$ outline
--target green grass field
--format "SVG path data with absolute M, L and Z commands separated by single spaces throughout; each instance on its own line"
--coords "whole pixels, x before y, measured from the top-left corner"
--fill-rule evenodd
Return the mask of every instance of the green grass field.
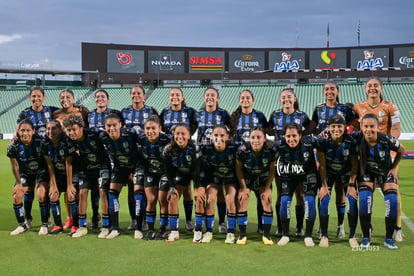
M 72 274 L 93 275 L 257 275 L 273 275 L 277 274 L 296 275 L 336 274 L 341 275 L 361 274 L 370 275 L 407 275 L 414 269 L 414 235 L 407 225 L 403 223 L 404 241 L 398 244 L 401 249 L 392 251 L 383 246 L 383 238 L 385 233 L 384 218 L 385 207 L 381 193 L 376 192 L 374 201 L 372 250 L 352 250 L 348 244 L 348 239 L 339 240 L 335 238 L 336 232 L 336 209 L 331 201 L 330 238 L 330 248 L 306 248 L 302 239 L 293 239 L 291 243 L 284 247 L 275 246 L 264 246 L 261 242 L 261 238 L 256 232 L 255 197 L 251 201 L 249 210 L 248 241 L 247 246 L 228 245 L 224 243 L 225 235 L 215 233 L 213 241 L 209 244 L 192 244 L 192 234 L 182 229 L 180 233 L 181 239 L 173 243 L 157 241 L 133 240 L 133 232 L 124 231 L 121 236 L 113 240 L 101 240 L 97 238 L 97 232 L 79 239 L 68 238 L 66 234 L 55 236 L 38 236 L 40 217 L 37 204 L 33 206 L 34 226 L 31 231 L 15 237 L 10 236 L 9 232 L 17 226 L 12 207 L 11 193 L 13 184 L 9 161 L 5 154 L 8 141 L 1 140 L 0 145 L 0 177 L 1 181 L 0 198 L 0 275 L 68 275 Z M 414 160 L 403 160 L 400 167 L 400 184 L 403 201 L 403 211 L 410 220 L 414 221 L 414 188 L 412 184 L 414 177 Z M 121 194 L 121 226 L 124 230 L 129 223 L 125 189 Z M 414 150 L 414 141 L 402 141 L 407 150 Z M 361 231 L 358 225 L 357 235 L 360 241 Z M 291 229 L 295 226 L 293 213 Z M 318 226 L 318 221 L 315 226 L 315 233 Z M 274 234 L 275 227 L 271 227 Z

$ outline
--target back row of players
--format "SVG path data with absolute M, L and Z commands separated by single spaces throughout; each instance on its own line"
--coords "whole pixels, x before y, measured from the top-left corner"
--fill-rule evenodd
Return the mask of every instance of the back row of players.
M 19 225 L 10 235 L 21 234 L 31 227 L 31 210 L 36 183 L 42 223 L 38 235 L 62 233 L 64 228 L 71 227 L 70 236 L 81 237 L 88 233 L 86 216 L 88 193 L 91 189 L 92 225 L 96 229 L 101 218 L 98 212 L 100 198 L 102 213 L 102 227 L 98 237 L 112 239 L 119 236 L 119 194 L 123 186 L 128 185 L 129 207 L 135 239 L 143 239 L 142 226 L 148 224 L 147 240 L 166 239 L 169 243 L 179 239 L 178 222 L 178 201 L 183 194 L 187 229 L 192 229 L 192 209 L 194 204 L 190 182 L 194 183 L 195 218 L 194 243 L 209 243 L 213 237 L 215 202 L 218 196 L 219 230 L 227 233 L 225 243 L 246 244 L 247 208 L 251 190 L 257 197 L 258 229 L 265 245 L 273 244 L 270 233 L 273 218 L 272 203 L 272 182 L 276 178 L 277 196 L 276 204 L 278 245 L 286 245 L 290 240 L 289 229 L 291 197 L 296 193 L 296 236 L 304 236 L 305 246 L 314 246 L 312 235 L 316 214 L 315 196 L 319 196 L 320 246 L 327 247 L 330 192 L 335 187 L 338 218 L 338 237 L 344 237 L 345 197 L 349 203 L 348 219 L 350 228 L 349 239 L 350 246 L 368 248 L 370 244 L 372 197 L 376 184 L 382 187 L 387 208 L 385 246 L 392 249 L 398 248 L 392 239 L 401 240 L 401 222 L 397 221 L 398 203 L 397 167 L 404 151 L 397 139 L 400 134 L 399 112 L 396 106 L 382 99 L 383 86 L 379 79 L 373 77 L 365 85 L 367 100 L 356 105 L 339 103 L 339 87 L 334 83 L 327 83 L 323 91 L 326 101 L 316 107 L 311 120 L 299 108 L 298 100 L 291 88 L 284 89 L 280 94 L 281 109 L 275 110 L 268 121 L 263 113 L 253 108 L 254 98 L 252 91 L 244 90 L 239 95 L 239 107 L 231 114 L 218 106 L 219 92 L 213 88 L 206 89 L 204 95 L 205 106 L 198 111 L 186 106 L 182 89 L 172 88 L 169 93 L 170 105 L 159 114 L 154 108 L 145 105 L 145 89 L 139 85 L 131 89 L 132 105 L 119 111 L 108 108 L 109 96 L 105 90 L 96 90 L 95 95 L 96 109 L 90 112 L 84 107 L 75 105 L 73 91 L 65 90 L 60 93 L 61 109 L 42 105 L 45 99 L 44 91 L 39 86 L 30 91 L 32 106 L 21 112 L 18 119 L 17 136 L 9 145 L 8 152 L 16 182 L 13 192 L 14 211 Z M 62 192 L 67 196 L 67 222 L 61 224 L 59 198 Z M 360 246 L 354 235 L 358 218 L 358 196 L 360 203 L 359 214 L 363 236 Z M 160 230 L 155 232 L 156 204 L 160 203 Z M 48 227 L 49 207 L 52 211 L 55 227 L 49 232 Z M 234 234 L 237 223 L 241 234 L 237 240 Z M 197 143 L 190 138 L 197 130 Z M 274 136 L 274 142 L 267 141 L 266 135 Z M 227 209 L 227 231 L 223 226 Z M 204 223 L 207 231 L 202 233 Z M 167 236 L 167 226 L 171 231 Z

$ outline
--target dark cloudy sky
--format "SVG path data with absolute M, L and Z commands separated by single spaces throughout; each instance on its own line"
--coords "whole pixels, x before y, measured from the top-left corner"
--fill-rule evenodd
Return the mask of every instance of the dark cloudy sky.
M 81 42 L 151 45 L 217 47 L 288 47 L 312 48 L 326 46 L 328 22 L 330 33 L 330 47 L 354 46 L 358 45 L 357 32 L 359 21 L 361 33 L 360 40 L 361 45 L 414 43 L 414 0 L 353 0 L 343 1 L 313 0 L 282 1 L 272 0 L 205 0 L 201 1 L 167 0 L 114 0 L 91 1 L 87 0 L 20 0 L 16 1 L 0 0 L 0 66 L 22 63 L 41 63 L 50 68 L 61 70 L 81 70 Z

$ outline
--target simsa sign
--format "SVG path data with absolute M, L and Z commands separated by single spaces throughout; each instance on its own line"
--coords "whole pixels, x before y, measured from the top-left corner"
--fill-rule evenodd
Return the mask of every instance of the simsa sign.
M 225 53 L 221 51 L 213 51 L 209 52 L 203 51 L 189 51 L 189 73 L 196 73 L 219 72 L 223 72 L 225 67 Z

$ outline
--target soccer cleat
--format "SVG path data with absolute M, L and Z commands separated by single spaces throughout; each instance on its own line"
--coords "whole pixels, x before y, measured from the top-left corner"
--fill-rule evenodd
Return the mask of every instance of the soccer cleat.
M 105 239 L 108 235 L 109 233 L 109 229 L 107 228 L 101 228 L 99 235 L 98 233 L 98 238 L 103 239 Z
M 185 226 L 188 231 L 192 231 L 193 229 L 193 225 L 191 221 L 186 221 L 186 225 Z
M 385 239 L 384 242 L 384 246 L 385 246 L 390 249 L 393 250 L 398 249 L 398 247 L 395 243 L 393 239 Z
M 142 222 L 142 226 L 141 230 L 145 232 L 146 231 L 148 231 L 148 225 L 146 221 L 144 221 Z
M 75 231 L 77 232 L 73 233 L 72 237 L 75 238 L 79 238 L 84 236 L 87 235 L 88 231 L 87 227 L 80 227 Z
M 193 243 L 197 243 L 197 244 L 202 242 L 202 240 L 203 236 L 201 231 L 194 231 L 193 238 Z
M 146 240 L 155 240 L 156 236 L 155 232 L 151 230 L 149 231 L 148 231 L 146 236 L 145 239 Z
M 11 237 L 12 236 L 15 236 L 23 233 L 27 231 L 28 229 L 25 224 L 24 226 L 20 225 L 19 225 L 16 229 L 10 232 Z
M 68 234 L 69 237 L 72 237 L 75 232 L 76 234 L 76 231 L 80 228 L 76 226 L 73 226 L 72 225 L 71 230 Z
M 202 243 L 209 243 L 211 242 L 213 237 L 213 233 L 211 232 L 207 232 L 203 234 Z
M 350 238 L 349 240 L 349 244 L 352 249 L 354 249 L 359 248 L 359 244 L 356 238 Z
M 235 236 L 234 233 L 227 233 L 225 241 L 225 244 L 234 244 L 235 240 Z
M 315 245 L 315 244 L 312 238 L 310 237 L 306 237 L 305 239 L 304 237 L 304 242 L 306 247 L 314 247 Z
M 290 240 L 289 236 L 282 236 L 280 240 L 278 241 L 277 245 L 282 246 L 283 246 L 287 245 L 290 241 Z
M 247 241 L 247 236 L 243 236 L 245 237 L 239 237 L 237 241 L 236 242 L 237 245 L 246 245 Z
M 368 249 L 370 246 L 370 238 L 363 238 L 362 242 L 361 243 L 360 248 L 364 249 Z
M 165 232 L 158 232 L 155 237 L 155 240 L 166 240 L 167 236 L 167 233 Z
M 403 240 L 403 236 L 402 229 L 400 228 L 397 229 L 396 230 L 395 228 L 393 237 L 395 242 L 402 242 Z
M 137 222 L 134 218 L 131 222 L 131 223 L 128 227 L 127 229 L 130 230 L 135 230 L 137 227 Z
M 270 237 L 267 237 L 263 235 L 262 237 L 262 241 L 264 245 L 273 245 L 274 243 Z
M 179 231 L 175 230 L 176 231 L 171 231 L 166 240 L 166 242 L 173 242 L 179 239 L 180 238 L 179 235 Z
M 227 228 L 225 224 L 226 223 L 220 223 L 218 226 L 218 232 L 222 234 L 227 234 Z
M 49 235 L 56 235 L 62 233 L 63 233 L 63 228 L 60 226 L 54 226 L 50 232 L 49 231 Z
M 297 228 L 296 231 L 295 236 L 298 237 L 303 237 L 304 236 L 304 232 L 303 228 Z
M 67 218 L 64 224 L 63 229 L 70 229 L 73 225 L 73 219 L 71 218 Z
M 38 234 L 40 236 L 48 235 L 48 229 L 47 224 L 45 224 L 41 226 L 39 231 Z
M 142 231 L 138 230 L 135 230 L 134 233 L 134 239 L 143 239 L 144 236 L 143 235 Z
M 344 225 L 342 224 L 338 226 L 337 231 L 337 238 L 341 239 L 344 238 L 345 238 L 346 234 L 345 236 L 345 232 Z
M 106 237 L 106 239 L 113 239 L 119 236 L 120 234 L 119 230 L 112 230 Z
M 321 238 L 319 243 L 319 247 L 325 248 L 329 247 L 329 242 L 328 237 L 322 236 L 322 238 Z
M 31 218 L 27 218 L 24 223 L 25 223 L 26 229 L 31 229 L 32 227 L 32 219 Z

